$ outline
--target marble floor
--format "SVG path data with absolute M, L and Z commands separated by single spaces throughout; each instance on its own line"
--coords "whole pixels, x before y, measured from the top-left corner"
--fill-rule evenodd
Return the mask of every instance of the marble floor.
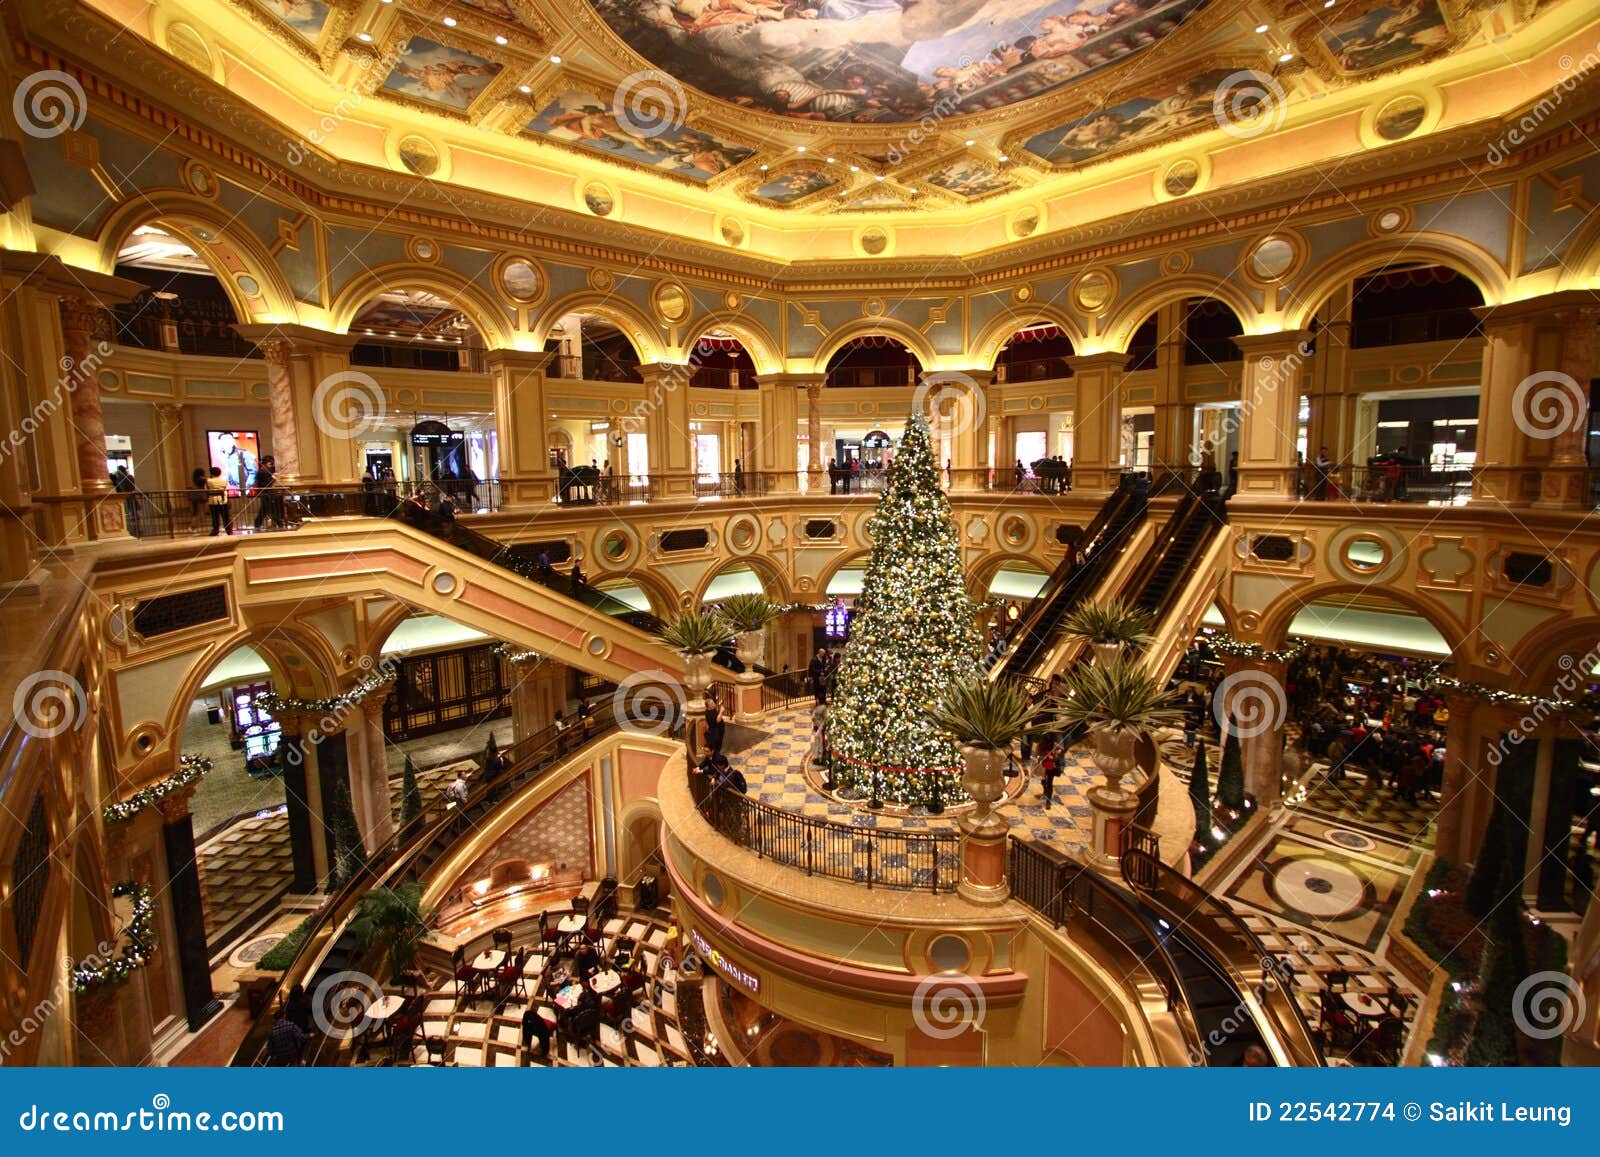
M 950 812 L 939 816 L 900 814 L 889 809 L 872 812 L 862 804 L 832 799 L 821 793 L 804 768 L 812 743 L 812 708 L 808 705 L 768 715 L 759 725 L 759 735 L 741 750 L 731 753 L 731 759 L 747 779 L 748 795 L 786 811 L 864 828 L 910 830 L 955 829 L 956 815 Z M 1015 835 L 1087 849 L 1092 831 L 1092 811 L 1084 792 L 1099 778 L 1086 747 L 1069 750 L 1056 781 L 1052 806 L 1045 808 L 1037 780 L 1008 784 L 1008 799 L 996 807 L 1010 821 Z

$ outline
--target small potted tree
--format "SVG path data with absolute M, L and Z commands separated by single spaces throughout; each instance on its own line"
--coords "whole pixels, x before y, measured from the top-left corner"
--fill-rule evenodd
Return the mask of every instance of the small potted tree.
M 766 626 L 778 616 L 778 608 L 762 593 L 746 593 L 731 596 L 720 603 L 719 612 L 734 633 L 737 657 L 748 669 L 760 664 L 764 657 L 764 633 Z
M 1113 597 L 1102 603 L 1085 602 L 1074 608 L 1062 622 L 1060 633 L 1067 638 L 1081 640 L 1090 644 L 1099 664 L 1113 662 L 1121 656 L 1127 647 L 1143 647 L 1151 641 L 1152 616 L 1119 597 Z
M 1163 727 L 1180 725 L 1184 715 L 1176 705 L 1174 694 L 1133 660 L 1122 658 L 1079 666 L 1064 678 L 1064 692 L 1055 705 L 1057 720 L 1064 725 L 1082 725 L 1093 735 L 1095 765 L 1105 778 L 1105 786 L 1114 790 L 1135 764 L 1134 745 L 1139 735 Z
M 657 632 L 659 640 L 685 659 L 687 685 L 694 696 L 702 697 L 712 682 L 710 671 L 711 658 L 733 635 L 733 629 L 722 615 L 714 611 L 686 611 L 663 623 Z
M 962 817 L 962 829 L 980 836 L 1002 836 L 1009 826 L 993 812 L 993 804 L 1003 796 L 1007 758 L 1040 714 L 1039 708 L 1029 703 L 1026 689 L 1015 680 L 971 677 L 946 686 L 936 701 L 924 709 L 928 723 L 949 736 L 960 748 L 964 760 L 963 788 L 976 804 L 970 815 Z
M 399 983 L 414 963 L 420 944 L 429 938 L 434 911 L 422 907 L 422 885 L 418 882 L 406 882 L 394 888 L 378 887 L 364 894 L 350 928 L 362 953 L 372 952 L 388 960 L 392 982 Z

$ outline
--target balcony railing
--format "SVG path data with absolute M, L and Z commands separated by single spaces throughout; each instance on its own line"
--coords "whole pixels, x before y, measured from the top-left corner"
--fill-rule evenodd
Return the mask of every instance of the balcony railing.
M 1071 369 L 1064 357 L 1046 357 L 1044 358 L 998 362 L 995 367 L 995 380 L 997 384 L 1029 382 L 1062 379 L 1071 377 Z
M 457 513 L 492 513 L 500 508 L 500 485 L 495 481 L 473 483 L 449 480 L 438 482 L 374 483 L 359 489 L 348 487 L 285 487 L 228 496 L 229 524 L 234 532 L 293 529 L 309 518 L 348 516 L 384 517 L 400 502 L 417 499 L 435 510 L 448 497 Z M 135 492 L 122 496 L 129 535 L 142 539 L 176 538 L 211 533 L 212 518 L 208 492 L 200 490 Z
M 959 880 L 960 837 L 957 831 L 879 829 L 840 824 L 779 809 L 726 787 L 713 785 L 706 775 L 696 770 L 689 772 L 691 793 L 702 817 L 724 838 L 762 857 L 807 873 L 881 888 L 952 892 Z

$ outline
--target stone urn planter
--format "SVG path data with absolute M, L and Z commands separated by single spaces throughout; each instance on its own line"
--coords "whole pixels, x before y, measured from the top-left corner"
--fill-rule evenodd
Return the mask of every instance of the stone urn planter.
M 740 632 L 735 637 L 737 658 L 748 668 L 753 668 L 762 662 L 764 655 L 764 644 L 765 634 L 763 630 Z
M 1118 790 L 1123 777 L 1134 769 L 1136 763 L 1135 750 L 1136 734 L 1132 731 L 1120 729 L 1100 728 L 1093 731 L 1093 762 L 1104 778 L 1104 788 Z
M 1106 665 L 1113 663 L 1121 656 L 1123 649 L 1123 644 L 1117 643 L 1093 642 L 1091 646 L 1097 664 Z
M 1004 781 L 1006 765 L 1006 752 L 996 748 L 964 745 L 960 748 L 964 761 L 964 769 L 961 784 L 974 803 L 974 807 L 960 817 L 960 827 L 969 835 L 988 838 L 1003 838 L 1009 831 L 1009 823 L 994 812 L 993 805 L 1004 797 Z
M 685 663 L 685 683 L 692 697 L 702 699 L 712 683 L 711 664 L 713 656 L 711 653 L 687 653 L 683 655 Z

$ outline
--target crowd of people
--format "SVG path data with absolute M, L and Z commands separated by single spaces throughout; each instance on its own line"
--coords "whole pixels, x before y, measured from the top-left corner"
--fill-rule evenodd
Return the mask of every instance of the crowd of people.
M 885 462 L 864 462 L 858 458 L 841 463 L 830 457 L 827 466 L 831 494 L 849 494 L 881 489 L 886 473 Z

